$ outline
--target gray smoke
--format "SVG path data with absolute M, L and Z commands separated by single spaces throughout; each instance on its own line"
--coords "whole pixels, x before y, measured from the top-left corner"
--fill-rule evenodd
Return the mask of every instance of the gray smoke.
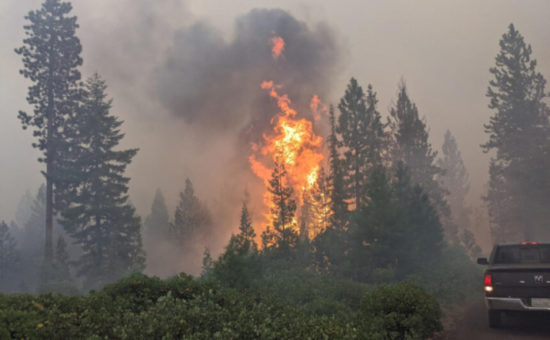
M 313 28 L 297 20 L 288 13 L 279 9 L 255 9 L 235 21 L 234 39 L 225 42 L 221 33 L 205 22 L 196 23 L 188 29 L 177 32 L 166 61 L 158 72 L 158 90 L 160 99 L 174 114 L 183 118 L 187 123 L 214 134 L 221 129 L 249 129 L 252 122 L 255 132 L 263 132 L 275 110 L 267 95 L 260 87 L 261 81 L 270 80 L 283 86 L 282 92 L 288 93 L 295 106 L 305 114 L 309 113 L 308 104 L 313 94 L 326 95 L 330 89 L 330 79 L 338 65 L 339 55 L 334 33 L 326 24 L 319 24 Z M 273 36 L 280 36 L 285 40 L 286 46 L 282 56 L 276 60 L 272 59 L 270 41 Z

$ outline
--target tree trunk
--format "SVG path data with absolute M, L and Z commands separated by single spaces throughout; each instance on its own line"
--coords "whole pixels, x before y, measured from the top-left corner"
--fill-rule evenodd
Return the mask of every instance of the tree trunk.
M 53 245 L 52 241 L 53 235 L 53 183 L 52 179 L 53 171 L 53 153 L 51 139 L 51 134 L 53 127 L 52 117 L 48 117 L 48 144 L 46 172 L 46 210 L 45 233 L 45 261 L 48 265 L 52 262 L 53 252 Z

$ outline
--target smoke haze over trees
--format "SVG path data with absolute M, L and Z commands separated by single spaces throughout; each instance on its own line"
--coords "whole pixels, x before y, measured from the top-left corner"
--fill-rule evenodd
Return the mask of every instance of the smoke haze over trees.
M 221 29 L 217 23 L 192 16 L 186 2 L 164 0 L 153 3 L 138 0 L 125 15 L 133 18 L 112 32 L 122 43 L 92 38 L 91 32 L 105 33 L 95 12 L 84 13 L 92 5 L 75 3 L 78 11 L 62 1 L 46 0 L 43 9 L 29 14 L 31 35 L 16 52 L 23 61 L 23 75 L 29 77 L 28 103 L 19 116 L 24 126 L 30 128 L 42 160 L 45 182 L 34 202 L 24 186 L 12 193 L 15 223 L 6 223 L 5 242 L 19 252 L 18 261 L 29 270 L 17 276 L 23 291 L 97 289 L 136 270 L 167 277 L 183 270 L 198 275 L 204 248 L 210 256 L 206 272 L 244 263 L 256 266 L 256 256 L 274 259 L 297 259 L 318 270 L 362 282 L 392 282 L 409 278 L 437 258 L 450 258 L 456 248 L 473 256 L 479 252 L 478 235 L 488 231 L 485 225 L 475 229 L 470 210 L 472 172 L 467 171 L 463 148 L 449 132 L 441 144 L 433 140 L 432 126 L 449 126 L 424 104 L 438 101 L 436 95 L 426 97 L 423 79 L 395 85 L 401 74 L 392 80 L 392 94 L 381 92 L 374 76 L 346 79 L 347 88 L 338 77 L 346 65 L 350 47 L 340 32 L 326 20 L 315 21 L 282 9 L 251 8 L 235 17 L 229 29 Z M 520 33 L 511 25 L 501 44 L 488 93 L 493 114 L 485 128 L 489 141 L 483 146 L 492 156 L 487 200 L 494 240 L 538 236 L 546 217 L 548 146 L 548 109 L 545 104 L 545 81 Z M 310 193 L 302 196 L 292 187 L 283 163 L 274 165 L 266 196 L 261 197 L 267 186 L 250 170 L 250 152 L 273 128 L 278 113 L 273 95 L 267 95 L 259 86 L 265 79 L 273 82 L 272 92 L 284 88 L 288 101 L 303 119 L 313 122 L 314 132 L 323 138 L 323 157 Z M 275 59 L 269 43 L 275 36 L 284 40 L 284 51 Z M 324 104 L 337 103 L 336 108 L 310 109 L 311 98 L 318 94 Z M 63 13 L 59 27 L 51 32 L 40 27 Z M 80 73 L 96 75 L 81 84 Z M 251 195 L 241 207 L 243 189 Z M 113 9 L 120 16 L 127 3 Z M 102 2 L 99 6 L 103 11 L 113 6 Z M 89 69 L 105 74 L 105 81 Z M 24 196 L 15 214 L 17 199 Z

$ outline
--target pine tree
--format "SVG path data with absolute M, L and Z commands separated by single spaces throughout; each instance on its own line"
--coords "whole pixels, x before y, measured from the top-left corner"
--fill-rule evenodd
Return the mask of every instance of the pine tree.
M 366 95 L 355 79 L 352 78 L 338 106 L 340 113 L 337 131 L 341 136 L 344 149 L 344 163 L 345 167 L 344 178 L 348 195 L 356 208 L 362 207 L 366 202 L 365 188 L 369 170 L 381 162 L 381 155 L 385 138 L 380 113 L 376 110 L 377 98 L 370 84 Z
M 198 198 L 195 194 L 192 182 L 187 178 L 185 182 L 185 186 L 184 190 L 180 195 L 180 202 L 175 211 L 174 222 L 171 226 L 171 234 L 178 242 L 180 246 L 189 246 L 197 236 L 207 236 L 212 225 L 212 218 L 208 209 Z
M 292 197 L 294 193 L 292 187 L 287 186 L 286 179 L 287 173 L 283 163 L 276 159 L 268 189 L 271 195 L 272 205 L 270 211 L 273 223 L 273 225 L 268 227 L 262 236 L 264 247 L 269 247 L 273 246 L 281 250 L 288 255 L 290 250 L 296 246 L 298 239 L 298 235 L 296 228 L 295 212 L 297 207 L 296 202 Z
M 334 112 L 334 108 L 331 104 L 329 111 L 329 116 L 331 131 L 329 139 L 329 160 L 330 170 L 329 177 L 331 189 L 331 196 L 333 216 L 331 225 L 339 229 L 343 229 L 346 224 L 347 214 L 348 214 L 347 207 L 345 200 L 345 191 L 343 177 L 342 161 L 339 154 L 338 150 L 340 143 L 338 140 L 336 129 L 336 124 Z
M 160 189 L 157 189 L 155 195 L 152 205 L 150 215 L 146 218 L 145 223 L 145 240 L 147 244 L 150 240 L 153 244 L 154 242 L 160 240 L 168 240 L 170 237 L 170 226 L 168 209 L 167 209 L 164 197 Z
M 248 210 L 247 205 L 244 201 L 241 212 L 239 229 L 239 233 L 242 237 L 250 246 L 246 247 L 251 249 L 256 248 L 255 241 L 256 234 L 252 226 L 252 224 Z
M 11 235 L 8 225 L 2 220 L 0 223 L 0 290 L 4 292 L 9 291 L 13 289 L 13 282 L 14 272 L 17 270 L 19 262 L 19 256 L 15 239 Z
M 23 129 L 34 128 L 33 135 L 37 138 L 37 142 L 32 145 L 44 154 L 38 161 L 46 163 L 46 169 L 44 173 L 46 180 L 45 250 L 45 262 L 51 262 L 53 255 L 53 230 L 54 204 L 58 205 L 57 210 L 63 210 L 59 203 L 64 201 L 62 193 L 57 191 L 56 185 L 64 175 L 57 170 L 57 165 L 62 162 L 63 152 L 69 149 L 65 137 L 67 119 L 75 114 L 79 95 L 78 82 L 80 78 L 78 67 L 82 64 L 80 43 L 75 34 L 77 28 L 76 17 L 68 15 L 72 8 L 70 3 L 57 0 L 45 0 L 40 9 L 29 13 L 25 18 L 31 22 L 24 27 L 27 37 L 23 42 L 23 46 L 14 51 L 22 57 L 24 68 L 20 71 L 23 76 L 33 82 L 28 91 L 27 102 L 34 107 L 32 115 L 20 110 L 19 115 Z
M 446 199 L 448 203 L 451 213 L 449 222 L 443 222 L 447 236 L 447 239 L 452 240 L 454 244 L 458 241 L 457 236 L 470 228 L 471 224 L 470 218 L 471 210 L 466 204 L 466 197 L 470 188 L 469 179 L 469 175 L 464 163 L 455 138 L 448 129 L 444 137 L 444 142 L 442 148 L 442 158 L 438 159 L 437 166 L 443 170 L 438 177 L 439 182 L 447 193 Z M 454 225 L 458 226 L 460 230 L 459 232 L 456 227 L 453 228 Z
M 332 204 L 329 183 L 323 167 L 322 169 L 321 167 L 317 180 L 312 189 L 310 194 L 311 196 L 311 216 L 312 234 L 311 236 L 317 235 L 323 231 L 330 227 L 333 216 Z
M 397 261 L 399 264 L 398 279 L 402 279 L 409 275 L 419 271 L 423 268 L 427 268 L 439 258 L 443 244 L 443 229 L 435 206 L 430 199 L 426 191 L 419 185 L 413 182 L 409 172 L 409 168 L 399 162 L 396 167 L 393 189 L 399 208 L 405 217 L 405 221 L 403 243 L 400 245 L 394 245 L 398 252 Z
M 253 228 L 247 206 L 245 202 L 243 202 L 241 213 L 239 228 L 239 233 L 236 235 L 232 235 L 228 246 L 226 250 L 226 254 L 231 252 L 235 255 L 245 255 L 252 254 L 256 253 L 258 248 L 257 244 L 255 240 L 256 234 Z
M 373 170 L 368 179 L 367 188 L 370 200 L 368 205 L 355 214 L 355 218 L 350 228 L 349 241 L 351 269 L 352 277 L 356 280 L 365 281 L 373 278 L 373 271 L 383 269 L 391 272 L 397 264 L 396 260 L 399 256 L 396 252 L 397 248 L 402 247 L 405 241 L 404 231 L 405 223 L 405 216 L 396 203 L 390 177 L 385 169 L 380 166 Z
M 141 224 L 133 206 L 129 203 L 127 194 L 129 178 L 124 176 L 125 170 L 137 152 L 137 148 L 119 151 L 115 149 L 125 135 L 120 132 L 121 121 L 109 112 L 113 101 L 107 99 L 105 83 L 97 74 L 87 80 L 84 88 L 85 92 L 80 113 L 73 123 L 77 128 L 79 141 L 78 157 L 70 166 L 73 174 L 81 174 L 77 190 L 72 191 L 69 200 L 71 204 L 62 214 L 62 223 L 67 231 L 82 248 L 83 253 L 77 262 L 79 269 L 78 274 L 86 277 L 85 287 L 90 288 L 97 288 L 120 277 L 130 270 L 141 270 L 145 264 L 140 231 Z
M 491 221 L 493 225 L 493 241 L 532 239 L 540 235 L 541 230 L 539 226 L 545 226 L 550 216 L 547 207 L 549 203 L 550 181 L 547 170 L 550 165 L 550 154 L 549 141 L 550 137 L 549 110 L 543 101 L 547 96 L 545 89 L 546 80 L 536 69 L 537 61 L 531 59 L 532 48 L 525 43 L 523 37 L 511 23 L 500 41 L 500 50 L 496 58 L 496 65 L 489 70 L 493 77 L 488 86 L 487 96 L 490 100 L 489 108 L 495 112 L 484 129 L 490 138 L 482 147 L 485 152 L 496 151 L 492 158 L 489 171 L 490 177 L 487 199 Z
M 441 169 L 435 164 L 435 159 L 438 153 L 433 150 L 431 145 L 428 140 L 429 136 L 425 122 L 419 118 L 418 110 L 416 106 L 409 98 L 405 84 L 403 83 L 399 86 L 398 98 L 396 104 L 390 111 L 390 126 L 392 130 L 393 140 L 392 160 L 395 167 L 400 162 L 408 168 L 412 182 L 421 186 L 428 195 L 441 216 L 447 216 L 449 212 L 448 206 L 445 201 L 445 192 L 441 187 L 437 181 L 437 176 L 441 173 Z

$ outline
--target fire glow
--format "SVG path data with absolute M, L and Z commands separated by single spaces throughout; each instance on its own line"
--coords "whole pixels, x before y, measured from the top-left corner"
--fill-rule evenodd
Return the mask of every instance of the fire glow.
M 287 94 L 282 93 L 282 86 L 276 84 L 272 81 L 263 81 L 260 85 L 276 103 L 279 111 L 271 120 L 272 130 L 264 134 L 261 143 L 252 145 L 252 153 L 249 158 L 251 168 L 256 175 L 264 181 L 266 189 L 263 195 L 264 203 L 268 209 L 265 215 L 264 225 L 272 225 L 272 219 L 269 212 L 273 206 L 271 195 L 268 189 L 275 161 L 279 163 L 286 169 L 287 175 L 284 180 L 286 185 L 292 187 L 294 194 L 294 198 L 298 204 L 298 215 L 304 206 L 310 204 L 308 198 L 317 181 L 324 156 L 322 152 L 322 137 L 315 133 L 312 121 L 300 117 L 297 111 L 293 108 L 291 100 Z M 284 40 L 280 37 L 271 38 L 273 59 L 277 59 L 281 54 L 285 46 Z M 320 119 L 319 111 L 326 109 L 322 104 L 318 96 L 314 95 L 309 106 L 315 115 L 315 122 Z M 303 216 L 304 221 L 300 221 L 300 216 L 291 226 L 300 232 L 299 222 L 307 223 L 312 218 Z M 311 238 L 311 230 L 306 231 Z
M 275 37 L 274 37 L 270 40 L 272 47 L 272 55 L 275 60 L 277 60 L 282 54 L 285 48 L 285 42 L 283 38 L 278 36 Z

